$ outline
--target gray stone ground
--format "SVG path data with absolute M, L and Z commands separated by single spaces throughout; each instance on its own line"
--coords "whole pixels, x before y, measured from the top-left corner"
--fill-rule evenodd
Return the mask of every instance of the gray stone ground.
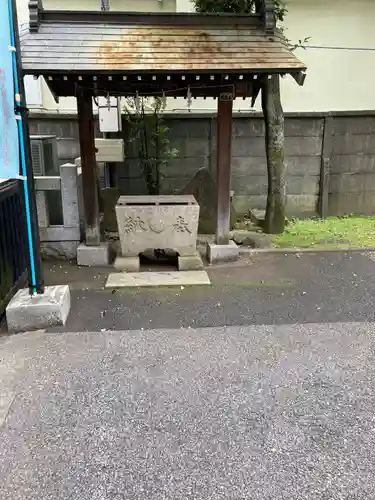
M 80 270 L 74 275 L 70 266 L 50 266 L 46 279 L 59 283 L 74 281 L 72 314 L 65 331 L 37 332 L 0 337 L 0 499 L 15 500 L 155 500 L 212 499 L 311 500 L 367 500 L 375 498 L 375 327 L 374 323 L 375 265 L 371 255 L 351 254 L 322 254 L 304 256 L 260 256 L 230 267 L 211 268 L 212 288 L 107 293 L 101 289 L 106 274 L 98 270 Z

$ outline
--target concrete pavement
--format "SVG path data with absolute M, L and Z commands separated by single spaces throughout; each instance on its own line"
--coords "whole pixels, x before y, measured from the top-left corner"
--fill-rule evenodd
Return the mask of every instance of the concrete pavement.
M 54 334 L 39 332 L 4 338 L 1 344 L 1 361 L 8 367 L 7 373 L 0 372 L 3 391 L 12 396 L 1 430 L 0 465 L 0 497 L 9 500 L 124 500 L 247 499 L 275 500 L 370 499 L 375 497 L 375 366 L 375 326 L 367 323 L 322 324 L 112 332 Z
M 72 309 L 66 326 L 53 331 L 83 331 L 155 329 L 193 328 L 261 324 L 317 323 L 361 321 L 375 321 L 375 264 L 373 254 L 349 253 L 321 253 L 294 255 L 259 255 L 239 262 L 235 265 L 214 266 L 207 269 L 212 283 L 211 287 L 160 288 L 137 290 L 121 289 L 110 291 L 103 289 L 107 274 L 96 269 L 75 270 L 77 278 L 72 287 Z M 74 268 L 61 266 L 50 270 L 46 277 L 59 285 L 75 278 Z
M 157 290 L 103 291 L 107 270 L 78 270 L 74 275 L 70 266 L 52 264 L 46 277 L 55 283 L 73 282 L 73 310 L 65 329 L 0 337 L 0 499 L 15 500 L 232 500 L 369 500 L 375 497 L 375 306 L 375 263 L 373 254 L 278 255 L 254 256 L 235 265 L 210 267 L 211 287 L 164 288 Z

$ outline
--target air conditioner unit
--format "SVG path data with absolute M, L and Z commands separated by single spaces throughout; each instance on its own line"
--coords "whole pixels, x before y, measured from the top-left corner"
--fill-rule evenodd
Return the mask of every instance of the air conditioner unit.
M 34 176 L 55 175 L 59 175 L 59 171 L 57 149 L 57 143 L 56 136 L 48 135 L 34 135 L 30 137 L 32 162 Z

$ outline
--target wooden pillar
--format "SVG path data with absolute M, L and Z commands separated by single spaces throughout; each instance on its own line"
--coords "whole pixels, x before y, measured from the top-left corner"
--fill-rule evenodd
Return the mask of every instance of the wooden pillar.
M 264 228 L 266 233 L 275 234 L 279 234 L 284 231 L 285 223 L 286 186 L 285 184 L 286 166 L 284 158 L 284 117 L 280 95 L 280 79 L 279 75 L 273 75 L 269 78 L 265 78 L 262 87 L 262 106 L 265 123 L 265 141 L 267 162 L 268 188 L 265 224 Z
M 90 90 L 82 88 L 77 88 L 77 101 L 79 133 L 80 151 L 82 171 L 82 183 L 83 199 L 85 222 L 85 241 L 87 246 L 100 246 L 100 231 L 97 176 L 95 149 L 95 126 L 92 105 L 92 96 Z
M 230 220 L 230 199 L 231 177 L 231 161 L 232 139 L 232 124 L 233 94 L 225 92 L 220 95 L 218 101 L 217 124 L 217 210 L 216 241 L 217 244 L 229 244 Z

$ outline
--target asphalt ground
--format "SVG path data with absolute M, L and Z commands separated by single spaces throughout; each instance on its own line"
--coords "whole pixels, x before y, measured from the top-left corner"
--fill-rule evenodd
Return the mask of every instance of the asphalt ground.
M 274 324 L 375 321 L 375 315 L 375 258 L 373 253 L 327 253 L 293 255 L 277 254 L 255 255 L 236 264 L 207 268 L 213 285 L 196 287 L 103 290 L 108 270 L 81 269 L 68 265 L 53 265 L 46 270 L 47 282 L 58 284 L 70 282 L 72 291 L 72 309 L 66 326 L 52 331 L 80 331 L 121 330 L 200 327 Z
M 375 496 L 375 392 L 374 255 L 369 253 L 321 253 L 294 255 L 256 255 L 232 265 L 208 268 L 212 283 L 210 287 L 169 288 L 107 291 L 103 289 L 108 269 L 80 269 L 71 264 L 46 264 L 47 284 L 71 283 L 73 308 L 65 328 L 0 336 L 0 500 L 33 500 L 217 500 L 372 500 Z

